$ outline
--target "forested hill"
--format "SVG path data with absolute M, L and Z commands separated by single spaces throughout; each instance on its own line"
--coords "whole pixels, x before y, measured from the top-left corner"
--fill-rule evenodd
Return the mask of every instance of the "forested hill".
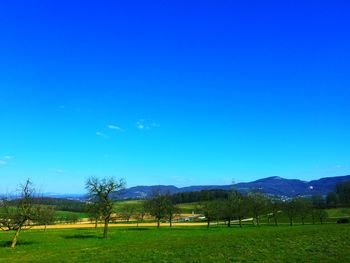
M 168 192 L 172 194 L 175 193 L 217 189 L 228 190 L 233 188 L 243 193 L 255 190 L 258 190 L 267 194 L 283 196 L 289 197 L 300 196 L 325 195 L 335 190 L 336 185 L 346 181 L 350 181 L 350 175 L 344 176 L 330 177 L 309 181 L 304 181 L 296 179 L 287 179 L 279 177 L 270 177 L 246 183 L 240 183 L 233 185 L 207 185 L 183 187 L 181 188 L 170 185 L 140 186 L 132 187 L 125 190 L 120 194 L 119 198 L 124 199 L 136 199 L 145 198 L 151 195 L 155 191 Z

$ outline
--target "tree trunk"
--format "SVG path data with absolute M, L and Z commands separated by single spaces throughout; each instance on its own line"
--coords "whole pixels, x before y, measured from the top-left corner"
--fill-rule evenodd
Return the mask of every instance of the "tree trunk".
M 242 227 L 242 222 L 241 218 L 239 218 L 239 223 L 241 229 Z
M 277 217 L 275 215 L 274 218 L 275 226 L 278 226 Z
M 304 217 L 301 218 L 302 222 L 302 225 L 304 225 Z
M 207 223 L 207 228 L 211 227 L 210 226 L 210 220 L 208 218 Z
M 104 225 L 104 227 L 103 238 L 107 238 L 108 234 L 108 220 L 105 220 Z
M 47 224 L 45 224 L 44 228 L 44 232 L 46 232 L 47 226 Z
M 171 216 L 169 220 L 170 226 L 171 228 L 172 226 L 172 218 Z
M 160 219 L 158 219 L 157 222 L 157 228 L 161 227 L 160 226 Z
M 260 226 L 259 219 L 259 217 L 256 218 L 256 223 L 258 227 Z
M 98 220 L 96 218 L 94 228 L 96 229 L 98 225 Z
M 290 216 L 289 221 L 290 219 L 290 226 L 294 225 L 293 224 L 293 220 Z
M 229 219 L 228 222 L 227 226 L 230 227 L 231 227 L 231 219 Z
M 21 227 L 20 227 L 17 229 L 12 241 L 11 248 L 15 248 L 17 243 L 17 240 L 21 230 Z

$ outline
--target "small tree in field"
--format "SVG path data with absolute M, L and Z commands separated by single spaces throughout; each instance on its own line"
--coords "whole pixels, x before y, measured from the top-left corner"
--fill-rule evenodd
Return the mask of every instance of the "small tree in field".
M 274 197 L 270 199 L 269 206 L 272 216 L 273 217 L 275 226 L 278 226 L 278 215 L 281 211 L 282 207 L 282 203 L 283 204 L 280 198 L 276 197 Z
M 12 230 L 16 231 L 13 237 L 11 245 L 12 248 L 15 248 L 17 243 L 18 238 L 21 231 L 25 226 L 29 226 L 36 218 L 37 220 L 35 208 L 33 200 L 35 191 L 30 180 L 28 179 L 25 184 L 20 186 L 20 198 L 14 201 L 4 200 L 3 199 L 0 214 L 0 228 L 7 231 Z
M 135 215 L 135 211 L 137 210 L 137 206 L 134 204 L 127 204 L 129 203 L 125 204 L 118 210 L 120 210 L 119 214 L 122 219 L 128 222 L 129 222 L 131 217 Z
M 87 211 L 89 218 L 90 221 L 94 223 L 94 227 L 97 228 L 98 224 L 98 223 L 101 219 L 102 214 L 101 216 L 100 206 L 96 203 L 88 203 L 87 206 Z
M 104 224 L 103 238 L 107 238 L 108 232 L 108 226 L 112 216 L 113 210 L 113 201 L 110 196 L 115 192 L 124 189 L 125 185 L 125 181 L 121 179 L 118 181 L 113 178 L 109 178 L 99 179 L 95 177 L 90 177 L 86 183 L 86 188 L 88 192 L 89 202 L 97 206 L 99 211 L 100 211 Z
M 316 219 L 317 217 L 322 225 L 324 221 L 327 217 L 327 212 L 325 211 L 326 205 L 325 200 L 320 196 L 313 196 L 312 199 L 312 207 L 313 205 L 312 213 L 313 223 L 315 223 L 315 217 Z
M 140 221 L 141 223 L 145 220 L 144 219 L 146 213 L 145 202 L 142 201 L 142 202 L 135 204 L 135 208 L 132 217 L 136 220 L 137 226 L 138 228 Z
M 227 226 L 231 228 L 231 221 L 235 218 L 239 220 L 240 226 L 241 227 L 242 226 L 241 221 L 245 213 L 244 212 L 244 208 L 245 204 L 243 204 L 243 196 L 238 192 L 234 190 L 232 190 L 229 194 L 226 200 L 223 201 L 223 204 L 222 215 L 225 220 L 227 220 Z
M 311 201 L 307 200 L 309 199 L 301 198 L 296 198 L 295 201 L 296 209 L 296 213 L 300 216 L 302 224 L 304 225 L 305 223 L 305 219 L 311 212 L 312 204 L 311 206 Z
M 37 206 L 35 210 L 35 214 L 36 220 L 39 225 L 44 225 L 44 231 L 46 231 L 47 225 L 53 224 L 55 221 L 55 214 L 56 212 L 54 208 L 55 207 L 49 206 L 39 205 L 41 206 Z
M 248 198 L 251 208 L 251 210 L 253 214 L 253 218 L 255 219 L 257 227 L 258 226 L 260 225 L 260 217 L 266 210 L 268 202 L 268 200 L 264 194 L 258 192 L 254 192 L 250 194 L 249 193 Z
M 214 201 L 210 201 L 202 202 L 200 206 L 207 220 L 207 228 L 211 227 L 210 226 L 210 222 L 219 218 L 220 216 L 220 208 L 222 205 L 222 201 L 218 200 L 212 200 Z
M 318 214 L 318 217 L 321 224 L 323 224 L 326 219 L 327 219 L 328 215 L 325 209 L 319 209 L 317 210 Z
M 180 209 L 177 206 L 173 200 L 173 199 L 169 193 L 165 195 L 165 211 L 166 217 L 169 221 L 169 226 L 172 227 L 172 222 L 175 216 L 179 214 L 180 213 Z
M 296 201 L 295 199 L 291 199 L 293 200 L 286 201 L 283 206 L 284 210 L 288 217 L 290 222 L 290 226 L 294 225 L 293 224 L 293 221 L 297 213 L 297 206 Z
M 146 200 L 145 205 L 146 210 L 148 211 L 150 215 L 154 217 L 157 221 L 157 226 L 159 229 L 160 225 L 160 221 L 167 216 L 167 201 L 165 195 L 161 194 L 161 192 L 160 191 L 156 191 L 150 199 Z
M 233 200 L 232 200 L 234 205 L 233 210 L 234 208 L 234 218 L 238 220 L 240 228 L 243 228 L 242 221 L 247 215 L 249 211 L 249 209 L 248 198 L 237 192 L 232 196 Z

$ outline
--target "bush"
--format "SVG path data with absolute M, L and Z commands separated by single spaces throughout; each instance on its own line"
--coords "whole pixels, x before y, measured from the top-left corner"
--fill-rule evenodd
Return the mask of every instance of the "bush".
M 347 218 L 340 218 L 342 219 L 338 219 L 337 222 L 339 224 L 345 224 L 349 223 L 349 219 Z

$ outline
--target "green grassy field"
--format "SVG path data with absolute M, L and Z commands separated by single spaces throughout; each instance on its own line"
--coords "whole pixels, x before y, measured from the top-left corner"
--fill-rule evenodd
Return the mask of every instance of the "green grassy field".
M 87 218 L 88 218 L 88 217 L 87 213 L 79 212 L 62 211 L 56 211 L 56 214 L 55 212 L 56 217 L 61 218 L 68 217 L 72 215 L 75 215 L 78 219 Z
M 141 206 L 144 201 L 145 200 L 125 200 L 121 201 L 118 201 L 114 203 L 114 208 L 117 209 L 118 209 L 124 206 L 125 205 L 129 204 L 132 205 L 139 205 Z
M 110 235 L 108 239 L 104 240 L 100 238 L 102 229 L 70 229 L 48 230 L 44 232 L 40 230 L 31 230 L 23 231 L 16 249 L 7 248 L 9 241 L 14 233 L 0 232 L 0 262 L 250 262 L 254 261 L 267 262 L 350 262 L 350 225 L 343 225 L 329 224 L 327 225 L 313 225 L 289 227 L 285 226 L 277 227 L 246 227 L 242 229 L 237 228 L 215 227 L 208 229 L 202 227 L 152 228 L 110 228 Z
M 195 213 L 200 213 L 200 207 L 198 203 L 194 202 L 195 203 L 188 203 L 178 204 L 178 206 L 180 210 L 181 213 L 187 213 L 185 214 L 192 213 L 192 211 L 195 211 Z M 135 205 L 139 205 L 141 206 L 144 201 L 145 200 L 125 200 L 116 202 L 115 201 L 114 208 L 117 210 L 124 206 L 125 205 L 130 204 Z
M 193 210 L 196 213 L 201 213 L 201 211 L 199 203 L 193 202 L 194 203 L 190 203 L 178 204 L 178 208 L 180 209 L 181 213 L 192 213 Z
M 330 209 L 326 209 L 328 216 L 332 218 L 339 218 L 346 217 L 350 217 L 350 208 L 334 208 Z

